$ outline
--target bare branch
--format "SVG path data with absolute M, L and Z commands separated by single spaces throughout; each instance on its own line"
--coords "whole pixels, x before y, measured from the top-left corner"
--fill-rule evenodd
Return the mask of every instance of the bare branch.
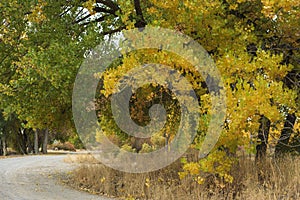
M 97 22 L 103 22 L 106 18 L 106 17 L 110 16 L 108 14 L 104 15 L 92 21 L 86 22 L 81 24 L 83 25 L 87 25 L 92 22 L 92 23 Z M 79 20 L 82 21 L 84 20 Z
M 93 9 L 95 12 L 102 13 L 100 12 L 104 13 L 108 13 L 114 15 L 116 15 L 116 11 L 113 10 L 100 7 L 96 7 Z
M 87 15 L 79 19 L 72 23 L 75 24 L 79 23 L 89 18 L 90 16 L 91 18 L 91 14 L 87 14 Z

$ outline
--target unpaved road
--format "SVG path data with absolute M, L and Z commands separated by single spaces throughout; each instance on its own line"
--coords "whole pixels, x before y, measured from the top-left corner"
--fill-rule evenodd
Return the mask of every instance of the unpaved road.
M 63 160 L 67 155 L 50 155 L 48 156 L 31 156 L 11 158 L 4 159 L 0 159 L 0 200 L 78 200 L 110 200 L 108 198 L 77 191 L 70 188 L 59 183 L 58 178 L 55 178 L 55 174 L 66 172 L 71 170 L 76 166 L 64 162 Z

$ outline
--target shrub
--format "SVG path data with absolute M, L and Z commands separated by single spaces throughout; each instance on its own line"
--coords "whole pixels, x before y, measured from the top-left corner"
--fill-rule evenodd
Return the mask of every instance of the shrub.
M 76 151 L 76 149 L 74 145 L 72 143 L 68 142 L 61 143 L 60 141 L 54 141 L 52 145 L 50 147 L 51 149 L 56 150 L 61 150 L 72 151 Z

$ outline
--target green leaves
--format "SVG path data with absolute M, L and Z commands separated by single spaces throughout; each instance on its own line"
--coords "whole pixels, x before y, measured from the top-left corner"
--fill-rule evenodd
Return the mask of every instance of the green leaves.
M 82 32 L 82 28 L 77 24 L 71 24 L 76 20 L 70 16 L 76 17 L 77 10 L 69 10 L 67 15 L 60 15 L 70 8 L 76 7 L 76 3 L 73 5 L 67 5 L 68 3 L 61 1 L 54 2 L 45 0 L 41 0 L 33 4 L 29 1 L 5 1 L 1 5 L 5 10 L 0 16 L 5 23 L 1 25 L 1 31 L 0 38 L 4 41 L 0 43 L 1 55 L 1 70 L 8 75 L 0 77 L 1 97 L 1 109 L 11 108 L 8 111 L 17 113 L 19 118 L 28 122 L 28 126 L 35 128 L 47 128 L 58 129 L 67 124 L 71 125 L 71 97 L 73 85 L 77 71 L 83 59 L 83 55 L 85 51 L 97 42 L 98 34 L 89 29 L 89 35 Z M 62 6 L 64 3 L 66 7 Z

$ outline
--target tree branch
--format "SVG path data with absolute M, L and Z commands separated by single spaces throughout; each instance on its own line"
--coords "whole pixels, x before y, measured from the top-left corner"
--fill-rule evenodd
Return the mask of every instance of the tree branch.
M 102 13 L 100 12 L 105 13 L 110 13 L 108 14 L 116 15 L 114 10 L 104 8 L 100 7 L 96 7 L 93 9 L 95 12 Z
M 134 0 L 134 4 L 136 12 L 137 18 L 137 22 L 136 20 L 135 27 L 138 28 L 144 28 L 147 24 L 143 16 L 142 10 L 141 7 L 140 0 Z
M 117 4 L 110 0 L 96 0 L 96 3 L 100 3 L 110 8 L 115 12 L 121 9 L 119 7 Z
M 126 28 L 126 26 L 120 26 L 119 28 L 107 31 L 102 33 L 104 35 L 111 35 L 115 33 L 119 32 Z
M 102 22 L 106 19 L 105 18 L 109 16 L 107 13 L 106 15 L 104 15 L 92 21 L 86 22 L 81 25 L 87 25 L 92 22 Z M 82 21 L 84 20 L 79 20 Z
M 79 23 L 89 18 L 90 16 L 91 18 L 91 14 L 87 14 L 87 15 L 79 19 L 72 23 L 75 24 Z

